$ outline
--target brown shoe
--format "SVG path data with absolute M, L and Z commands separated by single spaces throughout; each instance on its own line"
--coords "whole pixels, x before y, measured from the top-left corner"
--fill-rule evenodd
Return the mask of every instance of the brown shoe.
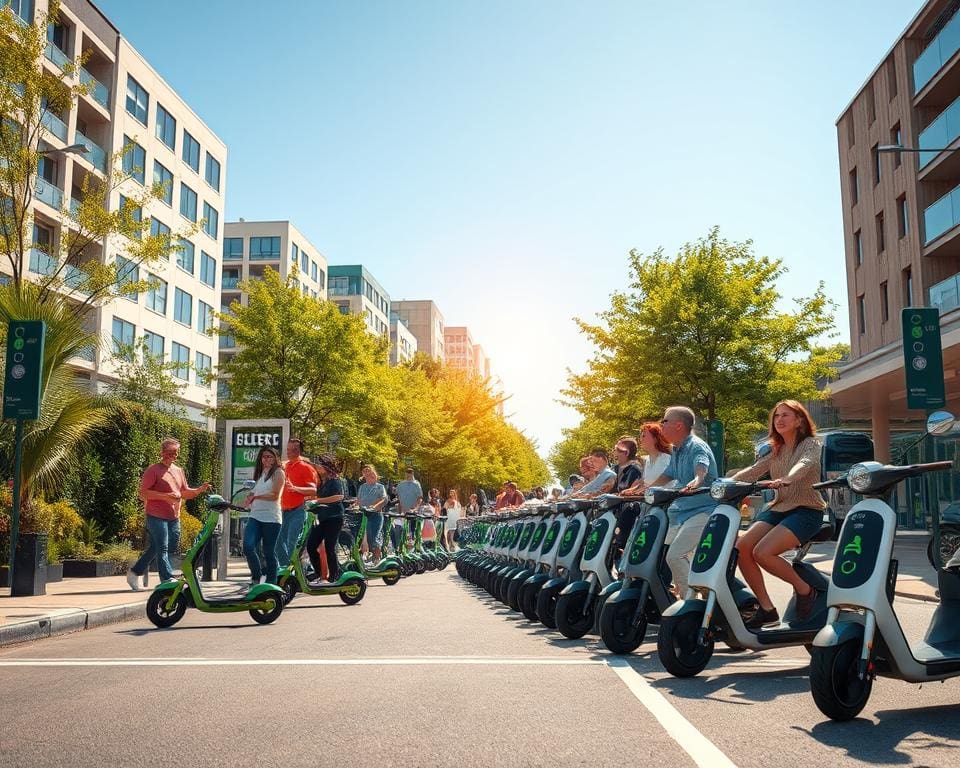
M 750 629 L 758 629 L 766 625 L 780 623 L 780 618 L 779 613 L 775 607 L 768 610 L 761 607 L 756 612 L 752 618 L 746 623 L 746 627 Z
M 816 603 L 819 593 L 816 589 L 811 587 L 807 595 L 797 595 L 796 601 L 797 615 L 800 620 L 805 620 L 809 618 Z

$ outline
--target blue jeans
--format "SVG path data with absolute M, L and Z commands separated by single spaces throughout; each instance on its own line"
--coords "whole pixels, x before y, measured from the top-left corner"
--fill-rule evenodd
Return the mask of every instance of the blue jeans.
M 273 584 L 277 583 L 278 563 L 276 552 L 278 539 L 281 531 L 281 524 L 262 522 L 249 517 L 246 522 L 243 546 L 253 582 L 258 582 L 263 574 L 260 558 L 259 544 L 262 540 L 267 582 Z
M 289 565 L 296 546 L 297 540 L 304 526 L 306 518 L 305 505 L 300 505 L 299 507 L 282 511 L 282 521 L 279 535 L 276 546 L 276 555 L 281 566 Z
M 172 568 L 169 558 L 170 551 L 176 551 L 179 543 L 181 528 L 179 519 L 167 520 L 150 515 L 146 515 L 146 525 L 149 537 L 149 543 L 148 547 L 131 569 L 135 574 L 140 575 L 146 572 L 151 561 L 157 557 L 159 574 L 162 581 L 173 579 Z

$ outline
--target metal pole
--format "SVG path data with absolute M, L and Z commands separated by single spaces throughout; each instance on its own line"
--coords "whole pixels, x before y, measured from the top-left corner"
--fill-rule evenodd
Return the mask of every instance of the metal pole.
M 14 470 L 12 497 L 11 524 L 10 554 L 9 559 L 8 583 L 12 590 L 14 581 L 14 564 L 18 535 L 21 489 L 22 446 L 23 438 L 23 419 L 17 419 L 15 430 L 15 447 Z

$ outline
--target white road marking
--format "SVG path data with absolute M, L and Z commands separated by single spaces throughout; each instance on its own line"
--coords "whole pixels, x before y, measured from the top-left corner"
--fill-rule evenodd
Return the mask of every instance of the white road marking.
M 228 666 L 389 666 L 418 665 L 485 665 L 492 666 L 515 665 L 546 666 L 596 666 L 605 664 L 603 660 L 530 657 L 484 657 L 463 656 L 459 657 L 412 657 L 390 658 L 330 659 L 236 659 L 210 658 L 98 658 L 50 659 L 28 658 L 0 659 L 0 667 L 125 667 Z
M 674 706 L 625 660 L 612 659 L 607 662 L 609 667 L 616 673 L 634 695 L 657 720 L 666 731 L 701 768 L 736 768 L 734 763 L 686 719 Z

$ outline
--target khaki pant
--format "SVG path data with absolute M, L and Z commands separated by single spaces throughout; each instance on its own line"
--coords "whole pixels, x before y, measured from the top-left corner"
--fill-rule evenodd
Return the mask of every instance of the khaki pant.
M 677 588 L 681 599 L 685 597 L 688 586 L 688 578 L 690 567 L 690 556 L 696 549 L 699 543 L 702 532 L 710 518 L 708 511 L 693 516 L 682 524 L 670 526 L 666 536 L 666 542 L 669 546 L 666 561 L 671 571 L 673 581 Z

